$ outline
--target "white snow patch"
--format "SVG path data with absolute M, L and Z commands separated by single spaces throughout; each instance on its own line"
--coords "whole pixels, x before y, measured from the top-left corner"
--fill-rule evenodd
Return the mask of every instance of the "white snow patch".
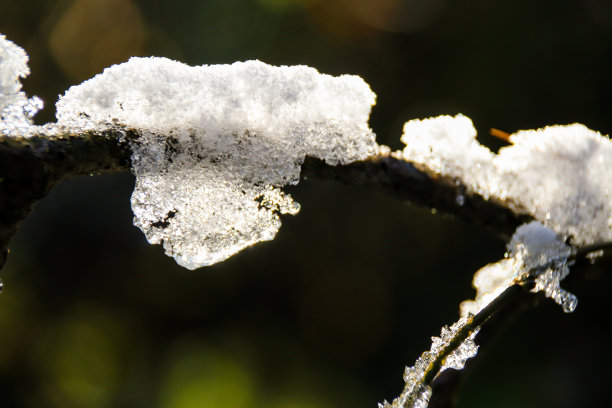
M 560 283 L 569 273 L 568 257 L 573 254 L 573 249 L 569 246 L 553 231 L 535 220 L 534 222 L 519 226 L 508 245 L 509 255 L 515 260 L 514 270 L 518 279 L 523 279 L 529 271 L 536 271 L 534 292 L 544 292 L 545 296 L 549 297 L 562 306 L 565 312 L 569 313 L 575 310 L 578 301 L 576 296 L 566 291 L 560 287 Z
M 137 180 L 132 202 L 136 225 L 141 228 L 151 243 L 162 243 L 167 253 L 175 257 L 178 263 L 191 269 L 221 261 L 253 243 L 272 239 L 280 226 L 279 214 L 296 214 L 300 207 L 280 187 L 298 182 L 301 164 L 306 155 L 317 157 L 331 164 L 346 163 L 367 158 L 380 150 L 367 121 L 376 96 L 361 78 L 347 75 L 332 77 L 305 66 L 275 67 L 256 61 L 241 62 L 230 65 L 190 66 L 163 58 L 133 58 L 126 63 L 107 68 L 103 73 L 68 90 L 57 104 L 58 124 L 82 130 L 116 126 L 136 130 L 141 138 L 132 142 L 133 151 L 132 164 Z
M 489 149 L 479 144 L 476 140 L 476 131 L 470 119 L 462 115 L 454 116 L 441 116 L 429 119 L 409 121 L 405 123 L 401 140 L 406 146 L 401 155 L 406 159 L 423 166 L 437 174 L 454 177 L 472 185 L 475 190 L 481 181 L 486 180 L 486 170 L 494 156 Z
M 552 126 L 537 130 L 520 131 L 510 136 L 510 140 L 513 144 L 503 148 L 495 155 L 475 140 L 476 132 L 470 120 L 462 115 L 410 121 L 405 124 L 402 140 L 406 145 L 401 156 L 439 175 L 460 180 L 472 191 L 485 197 L 505 202 L 513 209 L 527 212 L 565 238 L 570 238 L 572 245 L 580 246 L 612 240 L 612 198 L 610 194 L 612 183 L 612 143 L 609 138 L 578 124 L 563 126 Z
M 31 119 L 36 112 L 42 108 L 42 101 L 37 97 L 28 98 L 22 90 L 21 92 L 22 85 L 20 79 L 28 76 L 30 72 L 28 65 L 28 57 L 26 53 L 23 49 L 7 39 L 4 35 L 0 34 L 0 134 L 15 136 L 26 136 L 32 133 L 32 124 Z
M 460 312 L 461 316 L 466 316 L 469 314 L 476 314 L 493 300 L 507 288 L 513 284 L 516 278 L 514 267 L 515 263 L 513 258 L 508 258 L 495 263 L 489 264 L 477 271 L 474 275 L 472 285 L 476 290 L 477 294 L 474 300 L 469 300 L 463 301 L 460 305 Z

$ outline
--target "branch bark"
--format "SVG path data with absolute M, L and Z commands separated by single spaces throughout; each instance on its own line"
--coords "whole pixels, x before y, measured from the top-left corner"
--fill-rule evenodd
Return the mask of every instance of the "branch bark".
M 99 133 L 92 133 L 78 134 L 60 134 L 53 136 L 47 136 L 43 134 L 25 137 L 0 136 L 0 270 L 6 261 L 9 241 L 16 232 L 20 222 L 29 214 L 34 204 L 48 193 L 58 181 L 67 177 L 81 175 L 125 171 L 129 169 L 131 153 L 124 137 L 121 140 L 115 132 Z
M 0 269 L 6 260 L 8 244 L 21 222 L 29 213 L 36 202 L 45 196 L 56 183 L 64 178 L 81 175 L 129 171 L 131 151 L 128 140 L 138 138 L 137 132 L 121 129 L 111 129 L 102 133 L 93 132 L 73 134 L 61 129 L 43 127 L 39 134 L 29 137 L 17 137 L 0 135 Z M 302 167 L 302 179 L 315 178 L 335 181 L 389 194 L 407 202 L 428 207 L 440 212 L 459 217 L 469 222 L 481 224 L 505 238 L 509 237 L 518 225 L 531 220 L 531 216 L 525 211 L 512 210 L 510 203 L 492 201 L 471 192 L 461 181 L 439 177 L 415 166 L 411 163 L 391 155 L 379 155 L 362 161 L 340 166 L 331 166 L 318 159 L 307 158 Z

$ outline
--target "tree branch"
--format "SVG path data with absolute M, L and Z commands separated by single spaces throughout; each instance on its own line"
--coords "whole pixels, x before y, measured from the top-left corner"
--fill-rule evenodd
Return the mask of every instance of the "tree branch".
M 497 235 L 507 240 L 518 226 L 534 219 L 526 210 L 516 210 L 518 206 L 508 201 L 504 202 L 487 199 L 480 195 L 472 192 L 461 180 L 438 176 L 416 166 L 412 163 L 392 155 L 378 155 L 366 160 L 340 166 L 329 166 L 319 159 L 307 158 L 302 167 L 302 178 L 315 178 L 335 181 L 388 194 L 407 202 L 433 209 L 437 212 L 458 217 L 470 223 L 481 224 Z
M 31 210 L 33 205 L 47 194 L 60 179 L 73 176 L 125 171 L 129 169 L 131 151 L 127 140 L 138 138 L 137 133 L 131 130 L 111 129 L 102 133 L 95 132 L 72 134 L 63 129 L 54 127 L 42 127 L 39 134 L 29 137 L 0 136 L 0 269 L 5 262 L 9 240 L 16 231 L 19 223 Z M 440 177 L 392 155 L 378 155 L 366 160 L 345 165 L 331 166 L 320 160 L 307 158 L 302 167 L 302 178 L 316 178 L 341 182 L 389 194 L 403 200 L 484 225 L 502 237 L 508 238 L 517 226 L 533 218 L 525 211 L 518 211 L 511 203 L 488 200 L 477 194 L 469 192 L 469 188 L 459 180 Z
M 138 138 L 137 132 L 112 129 L 99 134 L 95 132 L 71 134 L 56 128 L 44 127 L 39 134 L 29 137 L 16 137 L 0 135 L 0 269 L 5 262 L 9 240 L 15 233 L 21 220 L 26 217 L 36 202 L 45 196 L 60 179 L 73 176 L 127 171 L 130 167 L 131 151 L 128 140 Z M 389 194 L 399 199 L 423 206 L 473 222 L 482 224 L 506 238 L 510 236 L 517 226 L 533 218 L 525 211 L 521 211 L 514 203 L 489 200 L 471 191 L 459 180 L 446 178 L 431 174 L 413 164 L 393 155 L 378 155 L 359 162 L 338 166 L 331 166 L 318 159 L 307 158 L 302 167 L 302 179 L 315 178 L 339 182 Z M 433 385 L 447 357 L 455 350 L 477 329 L 481 327 L 494 315 L 514 305 L 529 283 L 528 279 L 509 287 L 458 330 L 456 334 L 429 365 L 423 375 L 421 385 Z M 572 259 L 582 258 L 593 252 L 612 247 L 612 243 L 605 243 L 577 249 Z M 536 276 L 537 271 L 530 271 L 530 280 Z
M 0 135 L 0 269 L 4 265 L 8 252 L 8 245 L 19 224 L 29 213 L 36 202 L 45 196 L 58 181 L 66 177 L 81 175 L 125 171 L 129 169 L 130 159 L 130 151 L 124 137 L 120 141 L 118 132 L 92 133 L 78 134 L 59 134 L 54 136 L 36 135 L 29 137 L 16 137 Z

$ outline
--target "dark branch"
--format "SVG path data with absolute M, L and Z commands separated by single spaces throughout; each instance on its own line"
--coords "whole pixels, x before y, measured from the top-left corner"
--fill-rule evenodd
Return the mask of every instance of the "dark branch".
M 496 234 L 508 240 L 518 226 L 534 218 L 525 211 L 512 211 L 517 206 L 507 202 L 499 202 L 485 198 L 475 193 L 471 193 L 468 187 L 459 180 L 442 177 L 428 173 L 426 169 L 420 169 L 410 162 L 391 156 L 375 156 L 366 160 L 340 166 L 330 166 L 317 159 L 307 158 L 302 167 L 302 178 L 310 177 L 335 181 L 392 195 L 397 198 L 411 203 L 433 209 L 439 212 L 461 218 L 468 222 L 483 225 Z
M 45 196 L 58 181 L 66 177 L 81 175 L 125 171 L 129 169 L 129 158 L 131 154 L 126 142 L 120 142 L 119 132 L 109 132 L 105 134 L 92 133 L 49 137 L 42 135 L 25 138 L 0 135 L 0 269 L 6 260 L 9 241 L 16 231 L 20 222 L 27 216 L 36 202 Z
M 0 269 L 5 262 L 9 240 L 16 231 L 19 223 L 31 210 L 33 205 L 47 194 L 59 180 L 72 176 L 125 171 L 129 169 L 131 151 L 127 140 L 138 137 L 135 132 L 116 129 L 100 133 L 62 134 L 58 136 L 37 135 L 26 138 L 22 137 L 0 136 Z M 331 166 L 317 159 L 307 158 L 303 165 L 302 176 L 336 181 L 390 194 L 400 199 L 487 226 L 492 231 L 505 238 L 509 237 L 517 226 L 532 219 L 526 212 L 516 211 L 508 202 L 496 202 L 470 192 L 460 181 L 436 176 L 416 167 L 410 162 L 388 155 L 381 155 L 347 165 Z

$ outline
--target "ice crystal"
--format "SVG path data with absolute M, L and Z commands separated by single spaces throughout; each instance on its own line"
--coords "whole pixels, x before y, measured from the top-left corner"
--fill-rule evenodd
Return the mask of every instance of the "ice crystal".
M 436 376 L 448 368 L 459 369 L 463 368 L 467 359 L 474 357 L 477 353 L 478 347 L 474 341 L 478 329 L 472 331 L 455 349 L 451 350 L 449 348 L 460 332 L 470 321 L 472 315 L 461 318 L 450 327 L 446 326 L 442 328 L 440 337 L 432 337 L 432 347 L 420 356 L 412 367 L 406 367 L 404 375 L 405 387 L 401 394 L 390 403 L 386 401 L 378 404 L 379 408 L 416 408 L 426 408 L 432 393 L 431 387 L 424 383 L 424 378 L 432 368 L 435 361 L 442 359 L 442 365 Z
M 507 258 L 484 267 L 475 274 L 473 284 L 478 293 L 474 300 L 466 301 L 461 304 L 461 318 L 450 327 L 443 326 L 440 337 L 432 337 L 432 345 L 430 350 L 423 353 L 412 367 L 407 367 L 404 375 L 405 387 L 402 393 L 391 403 L 386 402 L 379 404 L 379 408 L 427 407 L 432 390 L 424 381 L 425 376 L 433 369 L 434 362 L 442 361 L 438 375 L 448 368 L 463 370 L 466 360 L 477 354 L 478 348 L 474 340 L 480 328 L 471 328 L 467 336 L 459 345 L 451 349 L 451 345 L 471 321 L 474 316 L 512 284 L 525 282 L 527 278 L 535 280 L 534 292 L 543 291 L 546 296 L 550 297 L 563 306 L 565 312 L 574 311 L 577 302 L 576 297 L 560 288 L 560 282 L 569 272 L 568 258 L 572 253 L 572 248 L 565 244 L 556 233 L 539 222 L 535 221 L 519 226 L 508 245 Z
M 35 113 L 42 108 L 42 101 L 37 97 L 33 97 L 28 99 L 23 91 L 21 91 L 22 85 L 19 78 L 24 78 L 29 75 L 28 57 L 23 49 L 7 39 L 4 35 L 0 34 L 0 134 L 16 136 L 26 136 L 32 133 L 32 124 L 31 120 Z
M 478 346 L 475 342 L 475 338 L 478 333 L 479 329 L 475 329 L 463 342 L 445 358 L 442 366 L 440 372 L 444 371 L 448 368 L 452 368 L 456 370 L 460 370 L 464 368 L 467 360 L 475 356 L 478 351 Z
M 470 120 L 463 115 L 409 121 L 405 125 L 402 140 L 406 145 L 402 153 L 403 157 L 439 175 L 460 180 L 472 191 L 489 198 L 504 202 L 514 209 L 527 212 L 564 238 L 571 238 L 573 244 L 579 246 L 612 240 L 612 198 L 609 191 L 612 181 L 612 143 L 609 138 L 578 124 L 563 126 L 552 126 L 537 130 L 520 131 L 510 136 L 511 145 L 503 148 L 495 155 L 475 140 L 476 132 Z
M 560 283 L 569 273 L 568 257 L 572 254 L 572 248 L 563 242 L 557 234 L 536 220 L 518 227 L 516 231 L 508 245 L 507 259 L 483 267 L 474 275 L 473 286 L 477 291 L 476 299 L 462 302 L 460 307 L 461 315 L 476 314 L 512 284 L 524 282 L 526 278 L 535 278 L 535 286 L 532 291 L 537 292 L 541 291 L 563 307 L 564 312 L 573 312 L 577 304 L 577 297 L 561 288 Z
M 140 137 L 132 142 L 133 153 L 132 164 L 137 180 L 132 200 L 135 222 L 151 243 L 163 243 L 166 252 L 187 268 L 195 268 L 217 262 L 256 242 L 273 239 L 280 225 L 279 214 L 295 214 L 300 206 L 280 190 L 283 185 L 298 183 L 301 165 L 306 155 L 320 158 L 330 164 L 345 163 L 366 158 L 379 150 L 374 134 L 368 126 L 369 113 L 376 96 L 361 78 L 347 75 L 332 77 L 305 66 L 273 67 L 258 61 L 219 65 L 193 67 L 163 58 L 132 58 L 129 62 L 108 68 L 101 74 L 67 91 L 57 104 L 58 123 L 64 126 L 83 129 L 118 126 L 136 130 Z
M 487 305 L 508 287 L 514 283 L 516 277 L 515 272 L 515 262 L 514 258 L 509 258 L 485 266 L 477 271 L 474 275 L 472 285 L 477 291 L 475 299 L 463 301 L 460 305 L 460 315 L 465 316 L 477 313 Z
M 513 236 L 509 244 L 509 255 L 514 258 L 516 274 L 519 276 L 530 271 L 536 272 L 534 292 L 542 291 L 545 295 L 561 305 L 566 313 L 573 312 L 577 304 L 576 296 L 566 291 L 560 287 L 560 283 L 569 273 L 568 257 L 572 254 L 572 248 L 565 244 L 553 231 L 536 221 L 520 226 Z

